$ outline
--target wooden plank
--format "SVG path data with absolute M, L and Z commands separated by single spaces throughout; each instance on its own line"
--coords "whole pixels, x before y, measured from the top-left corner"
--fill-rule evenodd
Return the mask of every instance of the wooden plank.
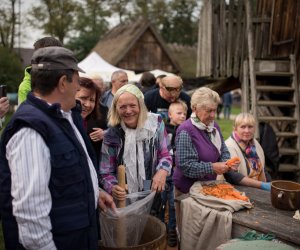
M 220 75 L 221 77 L 225 77 L 226 75 L 226 32 L 226 11 L 225 7 L 226 5 L 225 0 L 220 0 L 220 27 L 219 38 L 220 56 Z
M 293 92 L 294 90 L 294 88 L 293 87 L 285 86 L 266 85 L 261 85 L 256 87 L 257 91 L 275 92 Z
M 300 167 L 296 165 L 292 164 L 280 164 L 278 170 L 280 172 L 296 172 L 300 170 Z
M 280 148 L 279 149 L 279 153 L 282 155 L 297 155 L 299 153 L 297 149 L 287 148 L 282 147 Z
M 237 78 L 239 75 L 239 71 L 240 65 L 243 66 L 243 64 L 244 63 L 240 64 L 241 56 L 241 48 L 244 40 L 244 36 L 242 36 L 242 29 L 243 5 L 243 1 L 238 1 L 237 4 L 238 4 L 237 9 L 236 23 L 235 27 L 236 33 L 235 31 L 236 36 L 235 43 L 236 45 L 234 46 L 235 50 L 234 51 L 233 72 L 233 76 Z
M 241 108 L 242 106 L 242 112 L 247 113 L 248 113 L 250 109 L 249 96 L 250 98 L 249 87 L 249 71 L 248 62 L 249 61 L 245 60 L 243 66 L 243 73 L 242 90 L 242 103 Z
M 278 239 L 286 242 L 292 245 L 300 245 L 300 230 L 298 230 L 300 227 L 300 222 L 292 218 L 294 211 L 287 211 L 281 210 L 274 208 L 271 204 L 270 192 L 267 192 L 260 189 L 248 187 L 240 186 L 235 187 L 240 191 L 245 192 L 250 199 L 250 201 L 254 204 L 254 208 L 247 210 L 242 210 L 233 213 L 232 218 L 233 224 L 233 228 L 238 225 L 248 228 L 250 230 L 255 230 L 264 234 L 269 233 L 275 234 Z
M 275 135 L 276 133 L 276 137 L 284 137 L 289 138 L 296 137 L 299 135 L 297 133 L 289 132 L 276 132 Z
M 219 29 L 220 29 L 218 20 L 219 16 L 218 11 L 217 13 L 213 12 L 213 30 L 212 34 L 213 40 L 213 51 L 212 49 L 213 56 L 213 60 L 212 65 L 214 66 L 213 71 L 213 76 L 215 79 L 220 77 L 220 62 L 219 57 L 220 59 L 219 53 L 220 55 L 219 38 Z M 214 10 L 215 5 L 215 1 L 212 2 L 214 3 L 212 7 Z M 218 9 L 219 11 L 219 8 Z
M 280 116 L 259 116 L 258 119 L 260 121 L 267 121 L 265 122 L 274 121 L 280 121 L 293 122 L 293 123 L 297 122 L 297 119 L 293 118 L 295 117 L 282 116 L 278 117 Z
M 272 0 L 272 4 L 271 17 L 270 29 L 269 34 L 268 49 L 268 54 L 271 54 L 272 44 L 272 36 L 274 21 L 274 12 L 275 4 L 275 0 Z
M 233 76 L 232 75 L 232 57 L 233 59 L 232 51 L 233 45 L 236 40 L 232 38 L 234 37 L 233 32 L 233 18 L 234 4 L 234 0 L 230 0 L 229 5 L 228 19 L 228 23 L 227 42 L 227 47 L 226 66 L 226 73 L 227 77 Z
M 293 101 L 297 104 L 295 108 L 294 114 L 295 120 L 296 118 L 298 122 L 296 123 L 295 132 L 296 134 L 297 132 L 298 136 L 296 144 L 296 148 L 298 151 L 298 159 L 297 163 L 299 167 L 300 165 L 300 123 L 300 109 L 299 104 L 300 106 L 299 99 L 299 82 L 298 84 L 297 79 L 296 64 L 294 55 L 292 55 L 290 56 L 291 64 L 291 72 L 293 75 L 292 87 L 296 88 L 295 89 L 294 94 Z
M 289 77 L 293 76 L 293 74 L 289 72 L 256 72 L 254 73 L 258 76 L 263 76 L 278 77 Z
M 252 29 L 251 16 L 252 18 L 251 9 L 250 0 L 245 0 L 246 6 L 246 24 L 247 28 L 246 28 L 248 36 L 246 37 L 248 37 L 247 41 L 248 41 L 249 64 L 250 74 L 251 97 L 251 110 L 253 115 L 257 120 L 256 100 L 257 96 L 256 95 L 256 81 L 254 73 L 254 57 L 253 38 Z M 255 138 L 258 138 L 259 134 L 259 128 L 257 123 L 256 125 L 255 134 Z
M 275 106 L 280 107 L 278 106 L 285 107 L 291 107 L 295 106 L 295 103 L 290 101 L 280 101 L 264 100 L 259 100 L 258 102 L 257 100 L 257 105 L 264 106 Z

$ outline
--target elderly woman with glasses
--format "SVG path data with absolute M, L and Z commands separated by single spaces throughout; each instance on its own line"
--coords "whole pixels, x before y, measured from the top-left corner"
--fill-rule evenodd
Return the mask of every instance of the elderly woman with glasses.
M 100 165 L 100 178 L 104 188 L 108 192 L 117 200 L 125 200 L 127 192 L 131 193 L 140 191 L 144 189 L 144 184 L 146 180 L 151 180 L 152 184 L 151 189 L 158 191 L 164 190 L 166 178 L 170 173 L 172 164 L 172 160 L 167 145 L 167 135 L 164 124 L 160 116 L 156 114 L 149 113 L 144 103 L 144 97 L 141 91 L 133 84 L 127 84 L 119 89 L 115 94 L 108 117 L 110 127 L 104 137 L 102 148 L 102 157 Z M 117 167 L 122 164 L 126 166 L 126 179 L 128 191 L 118 185 L 117 174 Z
M 214 121 L 217 108 L 220 98 L 217 92 L 205 87 L 201 87 L 194 92 L 191 99 L 192 114 L 190 119 L 186 120 L 177 130 L 176 141 L 176 166 L 173 177 L 175 188 L 175 195 L 177 196 L 183 193 L 188 193 L 191 186 L 197 181 L 204 181 L 215 180 L 218 174 L 222 174 L 227 172 L 230 168 L 226 165 L 226 161 L 230 158 L 230 154 L 226 146 L 218 124 Z M 237 168 L 236 164 L 233 168 Z

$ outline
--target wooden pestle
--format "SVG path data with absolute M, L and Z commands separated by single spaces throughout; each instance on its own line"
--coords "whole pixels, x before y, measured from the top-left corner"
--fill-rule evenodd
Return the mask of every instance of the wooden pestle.
M 118 184 L 121 188 L 125 189 L 126 182 L 125 181 L 125 166 L 123 165 L 119 165 L 118 168 Z M 118 207 L 121 208 L 126 206 L 126 200 L 123 200 L 118 202 Z
M 127 246 L 126 233 L 126 222 L 125 217 L 120 217 L 117 222 L 116 234 L 117 240 L 117 246 L 120 248 L 122 248 Z M 118 168 L 117 173 L 118 171 L 117 177 L 118 175 L 118 185 L 123 188 L 125 189 L 126 182 L 125 181 L 125 166 L 123 165 L 119 165 Z M 121 200 L 123 201 L 118 201 L 118 208 L 122 208 L 126 207 L 126 200 Z

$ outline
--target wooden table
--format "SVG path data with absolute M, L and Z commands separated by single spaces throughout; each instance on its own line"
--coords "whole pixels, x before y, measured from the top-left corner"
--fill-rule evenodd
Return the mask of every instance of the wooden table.
M 276 238 L 290 245 L 295 247 L 300 248 L 300 221 L 293 218 L 295 211 L 290 211 L 280 210 L 273 207 L 271 203 L 271 196 L 270 192 L 255 188 L 240 186 L 236 186 L 236 190 L 237 189 L 242 192 L 245 192 L 254 206 L 254 208 L 246 210 L 246 209 L 238 211 L 233 213 L 232 220 L 232 238 L 239 237 L 247 231 L 254 230 L 258 233 L 262 233 L 264 234 L 271 233 L 275 234 Z
M 275 238 L 289 245 L 300 249 L 300 221 L 293 218 L 295 211 L 289 211 L 281 210 L 274 208 L 271 204 L 271 196 L 270 192 L 255 188 L 248 187 L 242 186 L 235 186 L 235 188 L 242 192 L 245 192 L 254 206 L 252 209 L 245 209 L 232 213 L 232 238 L 241 237 L 246 231 L 254 230 L 258 233 L 264 233 L 262 234 L 272 233 L 277 237 Z M 174 200 L 180 203 L 180 201 L 188 197 L 188 194 L 184 194 Z

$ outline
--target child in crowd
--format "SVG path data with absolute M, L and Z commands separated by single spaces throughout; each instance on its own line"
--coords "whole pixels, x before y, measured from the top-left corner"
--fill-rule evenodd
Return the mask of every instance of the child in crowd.
M 168 244 L 171 248 L 177 245 L 176 221 L 175 209 L 174 200 L 174 186 L 172 178 L 173 174 L 173 169 L 171 175 L 167 177 L 166 184 L 166 191 L 162 193 L 162 200 L 164 207 L 162 214 L 162 219 L 164 222 L 166 204 L 168 200 L 168 223 L 167 227 L 168 233 Z M 175 140 L 176 130 L 179 125 L 186 120 L 187 112 L 188 108 L 185 102 L 181 100 L 177 100 L 176 102 L 170 104 L 168 111 L 168 114 L 170 122 L 166 124 L 166 128 L 171 145 L 172 150 L 171 154 L 173 159 L 173 167 L 175 166 L 175 150 L 176 152 L 175 144 Z

